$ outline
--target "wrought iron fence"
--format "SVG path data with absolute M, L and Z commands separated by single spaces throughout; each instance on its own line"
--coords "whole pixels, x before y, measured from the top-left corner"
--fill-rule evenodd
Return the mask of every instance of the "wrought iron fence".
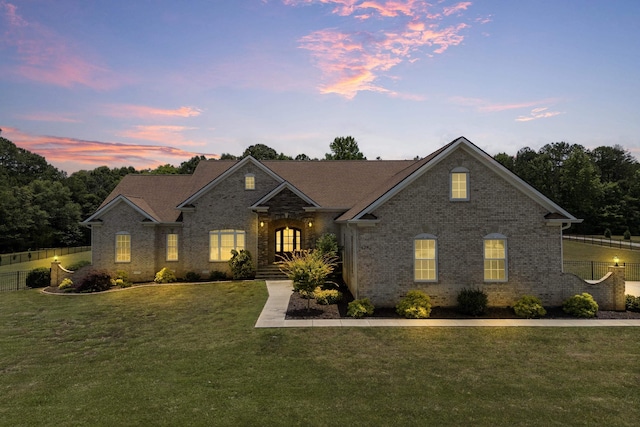
M 11 291 L 26 289 L 26 278 L 30 271 L 15 271 L 13 272 L 8 272 L 0 273 L 0 292 Z
M 585 243 L 599 246 L 615 248 L 631 250 L 640 250 L 640 242 L 631 240 L 622 240 L 602 237 L 596 236 L 574 235 L 563 235 L 563 239 L 576 241 L 581 243 Z
M 0 254 L 0 266 L 14 264 L 51 258 L 55 256 L 59 256 L 83 252 L 91 250 L 91 246 L 83 246 L 79 247 L 53 248 L 16 253 L 8 254 Z
M 609 265 L 610 267 L 612 262 L 584 261 L 564 261 L 564 272 L 571 273 L 576 275 L 584 280 L 598 280 L 607 274 Z M 640 263 L 621 263 L 621 265 L 625 267 L 625 281 L 640 281 Z

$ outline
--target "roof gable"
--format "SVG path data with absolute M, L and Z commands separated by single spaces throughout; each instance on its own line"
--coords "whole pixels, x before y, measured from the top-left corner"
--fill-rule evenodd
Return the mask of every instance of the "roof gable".
M 158 217 L 144 199 L 133 197 L 129 198 L 122 195 L 118 195 L 100 208 L 92 215 L 84 221 L 81 222 L 85 224 L 97 221 L 102 216 L 117 206 L 123 203 L 127 205 L 146 218 L 145 219 L 155 223 L 160 222 Z
M 289 182 L 283 182 L 273 190 L 267 194 L 251 206 L 252 209 L 256 209 L 265 204 L 274 197 L 279 194 L 286 189 L 287 189 L 293 193 L 305 202 L 314 207 L 320 207 L 319 205 L 306 195 L 299 190 Z

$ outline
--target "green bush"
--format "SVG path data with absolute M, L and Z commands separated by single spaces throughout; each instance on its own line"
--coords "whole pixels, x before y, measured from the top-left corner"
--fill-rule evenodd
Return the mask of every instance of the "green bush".
M 89 293 L 94 292 L 100 292 L 108 290 L 112 285 L 111 276 L 107 272 L 99 271 L 95 271 L 90 274 L 78 285 L 76 285 L 74 290 L 81 293 L 85 292 Z
M 329 254 L 324 254 L 319 251 L 301 251 L 290 255 L 279 262 L 280 270 L 293 282 L 294 290 L 300 291 L 302 296 L 311 297 L 316 288 L 325 284 L 326 279 L 333 271 L 335 267 L 337 258 Z M 310 308 L 310 300 L 307 307 Z
M 488 297 L 486 293 L 479 289 L 464 289 L 457 295 L 458 308 L 461 313 L 476 316 L 484 314 L 488 303 Z
M 631 240 L 631 234 L 629 228 L 626 228 L 628 229 L 624 232 L 623 236 L 624 240 Z
M 91 262 L 87 260 L 80 260 L 64 268 L 71 271 L 76 271 L 85 266 L 90 265 L 91 265 Z
M 571 297 L 564 301 L 563 306 L 563 311 L 575 317 L 584 318 L 592 318 L 596 316 L 598 309 L 598 305 L 591 295 L 587 293 L 582 293 Z
M 211 281 L 224 281 L 229 280 L 227 273 L 221 271 L 215 270 L 210 272 L 209 279 Z
M 173 271 L 165 267 L 155 274 L 154 282 L 161 284 L 162 283 L 171 283 L 176 281 L 176 277 Z
M 423 292 L 418 290 L 413 290 L 408 292 L 406 296 L 396 305 L 396 313 L 406 318 L 429 318 L 431 311 L 431 302 L 429 296 Z
M 70 290 L 73 286 L 73 282 L 70 278 L 66 278 L 62 280 L 62 282 L 58 285 L 58 289 L 63 290 L 68 289 Z
M 625 294 L 625 303 L 626 309 L 627 311 L 640 312 L 640 296 L 637 297 L 632 295 L 627 294 L 626 296 Z
M 317 303 L 323 305 L 328 305 L 335 304 L 342 300 L 343 296 L 341 292 L 335 289 L 329 289 L 323 290 L 317 287 L 313 294 L 313 295 Z
M 198 273 L 191 271 L 190 271 L 185 274 L 185 280 L 188 282 L 196 282 L 201 280 L 201 275 Z
M 351 301 L 348 305 L 347 312 L 347 316 L 355 318 L 360 318 L 374 314 L 374 307 L 371 303 L 368 298 Z
M 254 277 L 254 271 L 252 257 L 249 251 L 243 249 L 239 251 L 232 249 L 232 256 L 229 262 L 229 266 L 231 270 L 232 274 L 234 280 L 250 279 Z
M 30 271 L 26 278 L 26 286 L 30 288 L 40 288 L 49 286 L 51 281 L 50 268 L 41 267 Z
M 316 242 L 316 250 L 323 254 L 327 254 L 331 256 L 337 256 L 339 250 L 338 241 L 336 235 L 332 233 L 325 233 L 318 238 Z
M 608 228 L 606 228 L 604 232 L 604 237 L 607 238 L 611 238 L 612 236 L 611 230 Z
M 122 270 L 117 270 L 116 275 L 112 280 L 112 284 L 113 286 L 117 286 L 122 288 L 131 287 L 132 285 L 128 278 L 128 274 L 126 271 Z
M 540 299 L 534 296 L 528 295 L 524 295 L 514 304 L 513 308 L 515 313 L 518 317 L 529 318 L 535 318 L 542 317 L 546 315 L 546 311 L 542 305 L 542 303 Z

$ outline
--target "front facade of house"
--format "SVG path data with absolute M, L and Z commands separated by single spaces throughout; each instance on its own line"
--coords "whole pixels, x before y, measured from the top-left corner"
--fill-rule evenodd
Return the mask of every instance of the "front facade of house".
M 258 270 L 277 261 L 281 254 L 312 248 L 322 233 L 335 233 L 343 250 L 343 277 L 355 298 L 369 297 L 375 306 L 393 306 L 408 290 L 422 289 L 431 297 L 434 305 L 456 305 L 456 296 L 462 288 L 482 288 L 488 292 L 490 305 L 510 305 L 523 294 L 537 295 L 547 305 L 559 305 L 566 296 L 565 282 L 577 279 L 562 273 L 562 229 L 580 221 L 517 177 L 463 137 L 457 139 L 429 156 L 416 161 L 258 161 L 250 157 L 237 161 L 202 161 L 192 176 L 127 175 L 85 224 L 92 229 L 93 267 L 115 272 L 124 269 L 133 281 L 150 281 L 163 266 L 174 270 L 179 277 L 193 271 L 205 277 L 213 271 L 226 271 L 231 249 L 246 249 L 251 253 Z

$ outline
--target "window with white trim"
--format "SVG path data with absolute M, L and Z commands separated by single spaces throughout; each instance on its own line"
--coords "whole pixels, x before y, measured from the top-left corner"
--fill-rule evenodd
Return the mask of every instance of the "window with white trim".
M 178 234 L 167 234 L 166 247 L 166 261 L 178 261 Z
M 485 282 L 507 282 L 507 241 L 505 236 L 498 234 L 492 234 L 484 237 L 484 278 Z
M 255 175 L 253 174 L 246 174 L 245 177 L 245 190 L 255 190 Z
M 214 230 L 210 232 L 210 252 L 209 261 L 227 261 L 231 259 L 231 250 L 239 251 L 245 249 L 245 231 L 241 230 Z
M 131 235 L 127 232 L 120 232 L 116 234 L 115 247 L 115 263 L 122 263 L 131 262 Z
M 420 234 L 414 240 L 414 281 L 437 281 L 437 241 L 435 236 L 427 234 Z
M 469 181 L 469 171 L 465 168 L 459 167 L 452 170 L 450 174 L 450 200 L 457 201 L 464 201 L 469 200 L 469 191 L 468 187 Z

